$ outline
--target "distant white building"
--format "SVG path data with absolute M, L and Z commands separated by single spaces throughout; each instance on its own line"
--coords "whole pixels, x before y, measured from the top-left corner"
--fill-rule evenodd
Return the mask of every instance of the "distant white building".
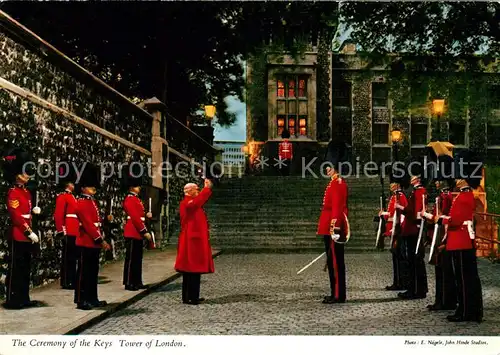
M 232 172 L 235 172 L 235 169 L 240 170 L 243 174 L 245 165 L 245 153 L 243 149 L 245 145 L 245 142 L 239 141 L 214 141 L 215 146 L 223 149 L 222 156 L 222 163 L 225 169 L 225 174 L 229 173 L 229 167 Z

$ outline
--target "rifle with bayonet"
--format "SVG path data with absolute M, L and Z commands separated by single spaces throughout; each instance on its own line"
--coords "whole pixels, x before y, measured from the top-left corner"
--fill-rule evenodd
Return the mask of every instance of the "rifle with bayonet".
M 384 250 L 384 240 L 383 236 L 385 229 L 386 222 L 384 218 L 380 215 L 374 218 L 374 222 L 378 222 L 378 226 L 375 247 L 377 248 L 375 249 Z M 386 201 L 384 185 L 384 176 L 381 166 L 380 169 L 380 180 L 381 186 L 380 207 L 380 211 L 386 211 Z
M 437 261 L 438 255 L 440 251 L 439 246 L 440 246 L 442 242 L 441 237 L 441 233 L 440 233 L 442 225 L 438 223 L 435 221 L 429 256 L 429 263 L 435 265 L 437 264 Z M 439 208 L 440 200 L 439 195 L 436 199 L 435 206 L 436 216 L 440 216 Z

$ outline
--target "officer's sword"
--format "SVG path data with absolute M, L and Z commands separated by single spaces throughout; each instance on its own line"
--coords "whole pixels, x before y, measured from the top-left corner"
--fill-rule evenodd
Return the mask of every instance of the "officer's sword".
M 156 245 L 155 241 L 155 237 L 154 232 L 152 227 L 153 227 L 152 223 L 150 223 L 150 232 L 152 239 L 151 244 L 151 248 L 154 249 Z M 151 205 L 152 200 L 150 196 L 149 199 L 149 212 L 152 216 L 152 203 Z
M 312 265 L 326 254 L 326 252 L 324 252 L 316 258 L 300 270 L 297 273 L 297 275 L 301 273 Z
M 418 254 L 420 245 L 422 238 L 424 226 L 424 218 L 425 217 L 421 216 L 420 230 L 419 231 L 418 242 L 417 240 L 415 255 L 417 255 Z M 425 195 L 422 195 L 423 208 L 425 211 Z
M 439 224 L 437 222 L 434 227 L 433 235 L 432 240 L 429 257 L 429 262 L 431 262 L 433 255 L 437 239 L 438 232 L 439 228 Z M 439 216 L 439 197 L 436 197 L 436 216 Z
M 380 238 L 381 237 L 382 221 L 382 216 L 379 216 L 380 218 L 377 233 L 377 235 L 375 247 L 378 247 Z M 382 196 L 380 198 L 380 210 L 384 209 L 383 208 L 383 205 Z

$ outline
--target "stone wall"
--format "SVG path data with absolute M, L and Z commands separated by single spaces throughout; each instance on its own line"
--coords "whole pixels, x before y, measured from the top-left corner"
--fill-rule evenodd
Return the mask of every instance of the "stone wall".
M 59 277 L 61 249 L 61 241 L 53 238 L 55 230 L 53 216 L 57 191 L 53 168 L 57 161 L 71 159 L 78 164 L 89 162 L 96 164 L 106 164 L 114 167 L 114 174 L 104 180 L 96 196 L 103 216 L 108 215 L 112 201 L 114 221 L 118 226 L 106 236 L 114 240 L 116 259 L 124 255 L 122 227 L 125 217 L 121 206 L 125 193 L 121 190 L 118 175 L 118 164 L 128 162 L 131 158 L 141 161 L 146 168 L 151 158 L 152 126 L 152 116 L 127 100 L 117 98 L 120 94 L 101 83 L 82 80 L 69 73 L 68 66 L 77 67 L 62 57 L 63 64 L 59 65 L 53 53 L 46 57 L 40 50 L 44 44 L 37 48 L 28 41 L 21 45 L 18 36 L 0 32 L 0 77 L 5 85 L 0 88 L 0 150 L 4 151 L 13 145 L 20 146 L 28 151 L 36 162 L 50 164 L 52 172 L 43 169 L 43 177 L 38 175 L 32 183 L 34 197 L 38 193 L 41 212 L 39 227 L 42 242 L 33 265 L 31 285 L 35 286 L 51 282 Z M 170 160 L 180 159 L 201 161 L 212 157 L 213 151 L 207 143 L 173 118 L 163 114 L 161 135 L 166 141 L 162 151 L 167 152 L 167 145 L 174 147 L 185 158 L 175 158 L 175 154 L 170 154 Z M 160 202 L 164 211 L 170 206 L 172 213 L 163 215 L 162 226 L 171 225 L 174 232 L 178 227 L 176 206 L 183 195 L 179 189 L 187 179 L 177 178 L 174 171 L 170 179 L 164 178 L 164 188 L 169 191 L 169 204 L 166 199 Z M 0 298 L 5 294 L 4 282 L 7 264 L 7 236 L 9 220 L 4 202 L 0 206 L 0 223 L 3 227 L 0 232 Z M 32 94 L 27 96 L 3 87 L 10 83 Z M 2 177 L 0 185 L 0 195 L 4 198 L 9 187 Z M 163 247 L 169 242 L 168 228 L 163 228 Z M 102 252 L 102 262 L 111 256 Z M 70 119 L 70 115 L 77 116 L 84 120 Z M 40 104 L 40 99 L 46 100 L 49 104 Z M 50 104 L 57 105 L 56 109 L 50 108 Z

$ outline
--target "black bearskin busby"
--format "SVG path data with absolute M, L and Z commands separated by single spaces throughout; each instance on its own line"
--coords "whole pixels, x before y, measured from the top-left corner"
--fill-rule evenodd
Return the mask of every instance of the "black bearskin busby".
M 138 187 L 144 185 L 144 175 L 147 174 L 147 169 L 144 165 L 139 162 L 133 162 L 123 166 L 121 172 L 121 183 L 122 189 L 127 190 L 132 187 Z
M 470 150 L 465 150 L 457 154 L 454 161 L 455 179 L 462 179 L 466 180 L 469 186 L 474 189 L 480 185 L 482 178 L 482 172 L 483 164 L 480 158 L 477 154 Z
M 56 182 L 59 188 L 64 189 L 68 183 L 76 184 L 78 176 L 77 172 L 75 168 L 76 162 L 68 160 L 64 160 L 58 163 L 58 168 L 56 174 Z
M 32 164 L 26 164 L 32 161 L 29 155 L 26 151 L 18 147 L 10 149 L 3 155 L 3 175 L 5 180 L 12 184 L 16 182 L 16 176 L 25 173 L 29 175 L 33 175 L 35 166 Z
M 454 159 L 447 155 L 443 155 L 438 157 L 437 162 L 437 169 L 434 178 L 435 181 L 444 182 L 448 184 L 448 187 L 453 187 L 454 183 Z
M 100 188 L 101 186 L 101 173 L 99 167 L 91 163 L 87 163 L 82 167 L 83 171 L 81 173 L 80 179 L 78 183 L 79 188 L 87 187 L 91 187 Z

